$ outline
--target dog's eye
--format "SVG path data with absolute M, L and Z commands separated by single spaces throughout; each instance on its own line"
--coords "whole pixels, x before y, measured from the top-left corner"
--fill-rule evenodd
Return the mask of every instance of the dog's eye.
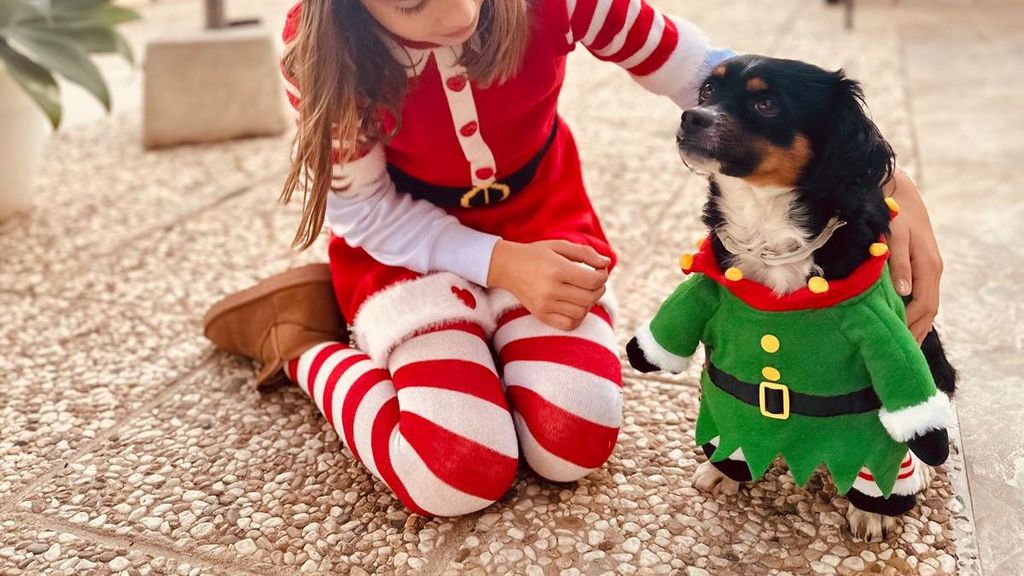
M 703 103 L 711 97 L 714 93 L 715 88 L 713 83 L 707 81 L 700 89 L 698 99 L 699 103 Z
M 775 100 L 771 98 L 764 98 L 755 102 L 754 107 L 757 112 L 763 116 L 768 117 L 773 117 L 778 115 L 779 109 Z

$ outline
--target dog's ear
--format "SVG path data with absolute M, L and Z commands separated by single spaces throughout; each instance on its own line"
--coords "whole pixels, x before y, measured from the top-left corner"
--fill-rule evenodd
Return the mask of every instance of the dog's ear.
M 865 110 L 863 93 L 859 83 L 846 77 L 843 70 L 832 73 L 829 122 L 819 127 L 820 132 L 814 140 L 819 147 L 816 156 L 817 160 L 805 184 L 809 188 L 826 191 L 846 196 L 851 193 L 881 189 L 893 176 L 895 160 L 893 151 Z

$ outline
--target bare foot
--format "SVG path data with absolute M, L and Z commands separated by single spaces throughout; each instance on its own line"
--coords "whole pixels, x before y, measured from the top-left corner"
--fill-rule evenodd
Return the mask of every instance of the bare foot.
M 861 510 L 851 505 L 848 509 L 847 516 L 850 530 L 853 535 L 869 543 L 884 541 L 895 527 L 896 521 L 894 517 Z
M 739 492 L 740 483 L 731 479 L 724 474 L 709 461 L 704 461 L 698 467 L 694 474 L 692 481 L 694 487 L 701 491 L 713 494 L 735 495 Z

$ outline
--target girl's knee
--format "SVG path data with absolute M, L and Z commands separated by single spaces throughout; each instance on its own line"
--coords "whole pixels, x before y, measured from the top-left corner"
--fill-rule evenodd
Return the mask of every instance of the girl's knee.
M 602 467 L 610 457 L 616 444 L 618 429 L 599 425 L 573 418 L 568 421 L 549 420 L 542 418 L 525 418 L 520 413 L 514 412 L 515 419 L 524 458 L 533 471 L 547 480 L 558 482 L 574 482 Z
M 391 452 L 397 455 L 394 466 L 397 481 L 393 492 L 412 510 L 439 516 L 457 516 L 478 511 L 494 503 L 504 496 L 514 482 L 518 464 L 518 450 L 514 428 L 507 411 L 501 410 L 505 418 L 484 418 L 485 414 L 462 414 L 463 419 L 476 421 L 480 426 L 472 428 L 459 428 L 458 433 L 412 413 L 403 413 L 400 434 L 392 444 L 398 449 Z
M 407 478 L 402 488 L 394 491 L 396 496 L 412 511 L 428 515 L 450 517 L 473 513 L 484 509 L 501 499 L 514 483 L 518 460 L 513 458 L 502 458 L 492 461 L 486 471 L 468 455 L 457 455 L 442 465 L 426 466 L 413 478 Z

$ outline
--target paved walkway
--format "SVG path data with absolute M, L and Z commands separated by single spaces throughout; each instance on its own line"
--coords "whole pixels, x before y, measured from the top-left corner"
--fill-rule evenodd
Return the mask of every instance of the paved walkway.
M 0 574 L 278 574 L 313 573 L 766 574 L 1023 574 L 1024 448 L 1020 422 L 1022 325 L 1019 288 L 1024 251 L 1010 232 L 1020 229 L 1019 175 L 1022 83 L 1014 57 L 1024 46 L 1024 10 L 1014 0 L 860 0 L 857 31 L 843 32 L 841 13 L 815 0 L 660 0 L 659 6 L 699 22 L 719 44 L 845 68 L 865 83 L 874 116 L 927 196 L 947 261 L 942 327 L 964 379 L 957 403 L 960 425 L 953 457 L 891 541 L 872 545 L 852 541 L 844 526 L 845 503 L 820 476 L 800 490 L 780 466 L 738 496 L 708 498 L 691 488 L 690 477 L 701 458 L 693 445 L 697 367 L 678 378 L 642 376 L 627 369 L 625 421 L 617 451 L 606 467 L 576 485 L 550 485 L 524 469 L 510 495 L 484 513 L 451 520 L 412 517 L 352 460 L 300 391 L 286 388 L 261 396 L 244 387 L 254 367 L 214 351 L 198 333 L 201 314 L 215 298 L 298 263 L 324 258 L 323 246 L 299 255 L 287 249 L 298 213 L 274 203 L 287 164 L 287 137 L 143 153 L 139 147 L 138 75 L 113 62 L 106 64 L 120 100 L 114 118 L 98 118 L 92 105 L 72 95 L 71 126 L 53 138 L 39 185 L 38 210 L 0 226 Z M 573 57 L 562 110 L 578 134 L 592 195 L 623 261 L 615 279 L 623 310 L 622 343 L 679 280 L 674 261 L 700 233 L 697 213 L 705 190 L 681 166 L 671 143 L 678 110 L 632 85 L 621 71 L 581 53 Z M 172 0 L 144 7 L 146 20 L 127 29 L 136 44 L 158 33 L 187 29 L 199 16 L 194 2 Z M 279 20 L 288 0 L 253 0 L 245 9 Z

